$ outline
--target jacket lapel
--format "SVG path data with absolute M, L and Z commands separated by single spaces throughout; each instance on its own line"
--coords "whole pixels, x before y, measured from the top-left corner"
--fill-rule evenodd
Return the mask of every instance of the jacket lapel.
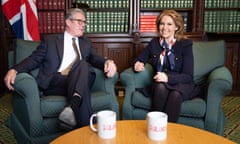
M 84 58 L 84 49 L 85 47 L 83 41 L 82 43 L 83 39 L 84 38 L 79 37 L 81 38 L 78 37 L 78 41 L 80 52 L 83 60 Z
M 56 40 L 57 47 L 57 51 L 60 61 L 60 63 L 63 57 L 64 45 L 64 35 L 62 34 L 63 35 L 59 35 Z

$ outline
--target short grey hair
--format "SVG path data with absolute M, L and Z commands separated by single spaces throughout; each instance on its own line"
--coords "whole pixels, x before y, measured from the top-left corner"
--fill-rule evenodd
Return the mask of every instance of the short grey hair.
M 84 15 L 85 17 L 85 13 L 82 9 L 76 8 L 72 8 L 68 10 L 65 17 L 65 21 L 67 19 L 73 19 L 73 15 L 77 13 L 80 13 Z

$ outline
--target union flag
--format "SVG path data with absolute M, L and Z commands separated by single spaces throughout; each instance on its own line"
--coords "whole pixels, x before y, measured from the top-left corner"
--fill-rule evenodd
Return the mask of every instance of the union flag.
M 2 0 L 2 8 L 3 12 L 6 16 L 12 26 L 17 38 L 21 38 L 25 40 L 39 41 L 40 39 L 39 27 L 38 20 L 36 2 L 36 0 Z

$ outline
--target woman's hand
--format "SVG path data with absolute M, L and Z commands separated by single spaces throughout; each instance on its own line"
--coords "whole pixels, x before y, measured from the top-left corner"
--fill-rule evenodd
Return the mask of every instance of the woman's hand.
M 168 82 L 168 77 L 166 73 L 162 72 L 157 72 L 157 74 L 152 78 L 157 82 Z
M 134 65 L 134 69 L 137 73 L 138 72 L 144 71 L 145 67 L 144 69 L 144 63 L 137 61 Z

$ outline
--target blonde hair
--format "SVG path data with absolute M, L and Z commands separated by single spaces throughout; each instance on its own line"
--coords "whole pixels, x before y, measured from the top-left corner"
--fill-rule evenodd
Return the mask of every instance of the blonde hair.
M 186 36 L 184 34 L 184 22 L 181 14 L 180 14 L 174 10 L 163 10 L 158 16 L 156 20 L 157 31 L 159 32 L 160 31 L 159 28 L 160 23 L 164 15 L 165 16 L 170 16 L 173 20 L 177 28 L 177 30 L 175 32 L 175 38 L 178 40 L 182 39 L 186 39 Z

